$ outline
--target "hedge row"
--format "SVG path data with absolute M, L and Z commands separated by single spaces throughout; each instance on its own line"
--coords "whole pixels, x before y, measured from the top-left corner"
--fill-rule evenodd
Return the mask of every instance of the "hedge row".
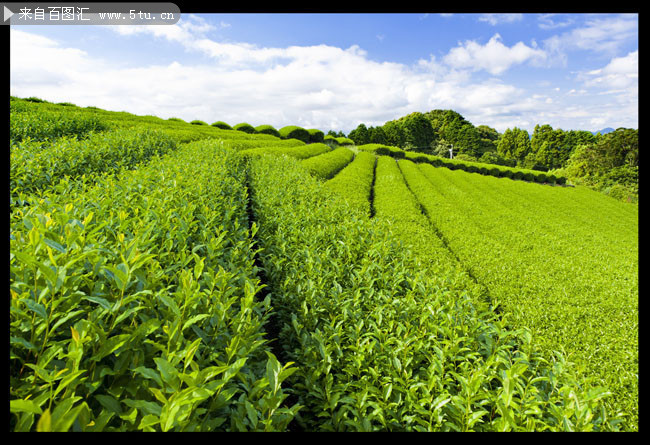
M 224 144 L 233 149 L 238 150 L 248 150 L 258 148 L 263 148 L 271 146 L 294 147 L 301 147 L 305 145 L 305 142 L 295 139 L 289 139 L 285 140 L 272 138 L 274 139 L 229 139 L 224 136 Z
M 260 228 L 256 238 L 279 328 L 279 346 L 297 369 L 286 381 L 301 408 L 294 419 L 306 431 L 542 431 L 603 429 L 599 393 L 588 392 L 576 385 L 562 368 L 525 352 L 532 339 L 523 331 L 510 331 L 492 310 L 477 305 L 466 291 L 449 289 L 457 276 L 424 264 L 397 242 L 388 225 L 366 217 L 361 212 L 333 197 L 323 184 L 303 172 L 294 161 L 265 156 L 252 159 L 250 173 L 252 212 Z M 404 182 L 398 169 L 395 179 Z M 404 198 L 394 195 L 394 202 Z
M 315 144 L 293 146 L 279 145 L 271 145 L 262 147 L 258 147 L 240 151 L 241 154 L 245 156 L 252 156 L 268 154 L 283 154 L 298 159 L 305 159 L 320 155 L 329 151 L 333 148 L 321 143 L 313 143 Z
M 324 137 L 325 137 L 324 133 L 320 130 L 316 129 L 308 129 L 307 131 L 309 132 L 310 136 L 310 142 L 313 143 L 320 143 L 324 142 Z
M 57 112 L 40 110 L 34 111 L 18 111 L 12 106 L 10 117 L 10 141 L 11 145 L 29 137 L 31 141 L 38 141 L 53 140 L 63 136 L 75 136 L 79 138 L 85 137 L 92 132 L 101 132 L 109 129 L 109 125 L 96 114 L 64 111 Z
M 309 170 L 311 174 L 325 180 L 331 179 L 333 177 L 342 169 L 352 161 L 354 157 L 354 152 L 345 147 L 340 147 L 329 152 L 302 161 L 302 164 Z
M 254 260 L 256 250 L 247 217 L 246 163 L 234 152 L 221 148 L 218 141 L 194 142 L 135 171 L 105 177 L 79 194 L 51 194 L 12 218 L 10 269 L 10 430 L 15 431 L 284 431 L 298 408 L 281 406 L 288 393 L 279 385 L 293 369 L 281 365 L 272 354 L 264 329 L 269 317 L 269 301 L 255 297 L 261 287 Z
M 372 211 L 370 202 L 372 198 L 371 194 L 373 186 L 374 172 L 376 158 L 372 153 L 366 152 L 359 152 L 355 157 L 353 161 L 345 167 L 333 178 L 326 182 L 326 187 L 334 191 L 352 206 L 360 209 L 369 216 L 371 216 Z
M 394 158 L 399 159 L 405 158 L 417 163 L 427 163 L 437 167 L 444 167 L 454 170 L 458 169 L 479 174 L 500 177 L 510 178 L 516 180 L 523 180 L 531 182 L 558 184 L 562 185 L 566 183 L 566 177 L 538 171 L 483 163 L 442 158 L 437 156 L 420 153 L 405 151 L 399 148 L 380 144 L 365 144 L 357 147 L 361 150 L 370 151 L 380 155 L 388 155 Z
M 232 129 L 245 132 L 251 134 L 267 134 L 284 139 L 297 139 L 302 141 L 305 143 L 322 143 L 325 137 L 324 133 L 318 129 L 305 129 L 299 126 L 292 125 L 283 127 L 279 130 L 278 130 L 271 125 L 260 125 L 256 127 L 244 122 L 231 127 L 226 122 L 218 121 L 211 125 L 223 129 Z
M 126 168 L 131 169 L 157 155 L 163 155 L 175 150 L 178 145 L 174 138 L 162 131 L 122 129 L 101 133 L 94 133 L 82 140 L 70 136 L 62 137 L 53 142 L 32 142 L 28 139 L 16 144 L 10 152 L 10 193 L 13 198 L 33 193 L 53 186 L 65 177 L 74 178 L 85 175 L 91 178 L 101 173 L 120 170 Z
M 335 137 L 330 135 L 326 135 L 325 137 L 324 135 L 324 142 L 335 146 L 344 145 L 355 145 L 355 143 L 352 139 L 344 137 Z
M 280 138 L 280 133 L 273 126 L 269 125 L 262 125 L 255 127 L 255 133 L 262 134 L 269 134 L 276 137 Z
M 280 137 L 284 139 L 294 138 L 302 141 L 309 144 L 310 139 L 310 135 L 308 131 L 301 127 L 293 125 L 282 127 L 279 131 Z

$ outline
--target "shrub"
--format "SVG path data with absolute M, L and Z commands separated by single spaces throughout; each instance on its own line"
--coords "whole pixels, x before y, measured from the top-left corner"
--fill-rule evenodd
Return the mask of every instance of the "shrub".
M 247 123 L 243 122 L 244 123 L 240 123 L 233 126 L 233 129 L 237 131 L 241 131 L 246 133 L 251 134 L 255 133 L 255 128 L 251 125 Z
M 518 170 L 514 170 L 513 172 L 512 179 L 519 180 L 523 179 L 524 175 L 524 174 L 522 171 Z
M 280 134 L 277 129 L 270 125 L 261 125 L 256 127 L 255 128 L 255 133 L 262 134 L 268 134 L 279 138 Z
M 544 173 L 537 173 L 534 177 L 535 182 L 542 183 L 546 182 L 547 180 L 547 175 Z
M 512 178 L 514 173 L 514 171 L 508 168 L 500 168 L 500 177 L 508 178 Z
M 337 140 L 334 136 L 329 135 L 325 135 L 324 138 L 323 142 L 329 145 L 334 146 L 338 146 L 339 144 Z
M 336 174 L 353 160 L 354 154 L 351 150 L 345 147 L 340 147 L 336 149 L 317 156 L 311 157 L 302 161 L 302 165 L 308 169 L 311 174 L 322 179 L 327 180 L 333 178 Z
M 325 137 L 324 133 L 320 130 L 316 129 L 308 129 L 307 131 L 309 132 L 310 138 L 310 142 L 313 143 L 320 143 L 324 142 L 324 137 Z
M 48 101 L 35 97 L 30 97 L 23 99 L 23 100 L 36 103 L 49 103 Z M 95 108 L 97 107 L 93 107 L 91 108 Z M 90 108 L 92 107 L 87 107 Z
M 488 173 L 488 174 L 492 176 L 499 177 L 500 175 L 500 169 L 498 169 L 497 167 L 496 167 L 489 168 Z
M 205 122 L 200 120 L 192 120 L 190 123 L 190 124 L 195 125 L 209 125 Z
M 336 139 L 340 146 L 341 145 L 355 145 L 355 143 L 352 139 L 344 137 L 338 137 Z
M 272 145 L 246 149 L 239 152 L 242 156 L 253 156 L 269 154 L 276 154 L 289 156 L 298 159 L 306 159 L 326 153 L 333 149 L 329 146 L 323 143 L 305 144 L 298 140 L 302 145 L 293 146 L 285 145 Z M 291 138 L 291 141 L 298 141 L 296 140 Z
M 360 151 L 355 157 L 353 161 L 344 168 L 332 179 L 326 182 L 326 187 L 334 191 L 352 206 L 362 210 L 367 216 L 372 216 L 372 212 L 370 202 L 372 198 L 372 194 L 376 156 L 370 152 Z
M 170 121 L 181 122 L 186 123 L 183 119 L 175 117 L 171 117 L 166 120 Z
M 533 181 L 535 176 L 532 172 L 523 172 L 523 176 L 522 179 L 528 181 Z
M 28 138 L 32 141 L 37 141 L 54 140 L 63 136 L 75 136 L 81 139 L 94 132 L 102 132 L 109 128 L 108 124 L 93 113 L 78 113 L 74 111 L 59 111 L 55 112 L 42 110 L 37 111 L 26 111 L 18 113 L 12 113 L 10 117 L 10 138 L 11 144 L 16 143 Z
M 213 123 L 212 122 L 211 126 L 216 127 L 222 129 L 228 130 L 232 130 L 233 128 L 228 124 L 222 121 L 217 121 Z
M 293 125 L 282 127 L 279 131 L 281 138 L 286 139 L 293 138 L 301 140 L 306 143 L 310 143 L 310 136 L 309 132 L 305 129 L 301 127 Z

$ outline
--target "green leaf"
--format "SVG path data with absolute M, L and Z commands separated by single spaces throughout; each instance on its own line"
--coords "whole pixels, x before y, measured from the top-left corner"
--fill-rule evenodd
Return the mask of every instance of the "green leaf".
M 39 419 L 39 420 L 36 427 L 36 431 L 39 432 L 48 432 L 52 431 L 52 425 L 51 416 L 49 408 L 43 412 L 43 413 Z
M 210 314 L 199 314 L 190 318 L 183 324 L 182 331 L 183 331 L 190 326 L 194 325 L 197 322 L 210 317 Z
M 103 395 L 95 395 L 95 399 L 106 409 L 115 414 L 120 415 L 122 414 L 122 409 L 120 404 L 117 399 L 112 396 L 108 395 Z
M 163 292 L 159 292 L 157 296 L 165 305 L 167 307 L 172 310 L 173 314 L 180 318 L 181 312 L 178 306 L 174 300 L 168 296 Z
M 159 424 L 159 416 L 151 414 L 148 414 L 143 417 L 139 425 L 138 424 L 138 429 L 145 431 L 154 431 L 153 427 L 158 424 Z
M 195 353 L 199 346 L 201 341 L 201 338 L 197 338 L 188 348 L 184 358 L 184 369 L 185 371 L 192 361 Z
M 47 245 L 56 250 L 62 253 L 66 253 L 66 249 L 60 244 L 44 236 L 43 240 Z
M 159 374 L 154 370 L 152 369 L 141 366 L 134 369 L 133 372 L 140 374 L 146 378 L 152 380 L 154 380 L 158 385 L 162 387 L 163 386 L 162 381 Z
M 52 414 L 52 430 L 58 432 L 67 432 L 70 428 L 81 411 L 86 406 L 85 402 L 80 404 L 73 408 L 72 407 L 74 403 L 82 398 L 80 397 L 74 397 L 70 398 L 67 398 L 60 402 L 54 410 Z
M 81 379 L 76 379 L 85 372 L 85 370 L 77 370 L 79 371 L 72 372 L 67 375 L 60 381 L 58 386 L 53 395 L 55 398 L 60 392 L 66 388 L 72 383 L 78 384 L 81 383 Z
M 178 372 L 175 367 L 171 365 L 168 361 L 157 356 L 154 360 L 161 374 L 163 382 L 169 385 L 176 391 L 179 389 L 179 385 Z
M 121 347 L 132 338 L 129 334 L 123 334 L 110 337 L 104 342 L 99 350 L 96 354 L 91 357 L 91 360 L 98 361 L 112 353 Z
M 42 414 L 43 412 L 42 410 L 34 401 L 30 400 L 18 399 L 20 400 L 10 400 L 10 412 L 14 413 L 23 412 L 38 414 Z
M 57 282 L 57 275 L 56 268 L 52 266 L 48 266 L 40 262 L 36 262 L 37 266 L 41 273 L 45 276 L 49 286 L 55 289 Z
M 103 308 L 110 312 L 111 310 L 111 305 L 109 301 L 101 297 L 89 296 L 83 298 L 83 299 L 99 305 Z
M 47 321 L 48 317 L 45 307 L 41 304 L 34 301 L 30 299 L 20 299 L 19 301 L 23 302 L 29 309 L 35 313 L 41 318 L 46 321 Z
M 37 351 L 37 349 L 33 344 L 26 340 L 20 337 L 18 337 L 10 336 L 10 344 L 18 344 L 24 347 L 29 350 L 33 351 Z
M 228 367 L 224 373 L 224 375 L 223 380 L 228 381 L 234 376 L 238 373 L 245 364 L 247 360 L 247 356 L 239 359 L 234 363 Z

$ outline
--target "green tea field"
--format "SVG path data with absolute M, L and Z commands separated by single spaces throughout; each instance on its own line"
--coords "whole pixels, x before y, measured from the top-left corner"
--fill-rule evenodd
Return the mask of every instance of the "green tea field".
M 548 431 L 638 431 L 639 290 L 638 203 L 629 203 L 540 172 L 441 159 L 379 144 L 354 145 L 350 139 L 328 137 L 314 129 L 193 122 L 11 97 L 10 126 L 10 222 L 9 387 L 11 431 L 273 431 L 285 432 Z

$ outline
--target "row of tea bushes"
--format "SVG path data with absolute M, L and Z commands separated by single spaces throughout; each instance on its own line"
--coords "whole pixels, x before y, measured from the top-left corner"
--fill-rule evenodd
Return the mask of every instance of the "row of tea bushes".
M 378 155 L 386 155 L 394 157 L 396 159 L 408 159 L 417 163 L 427 163 L 437 167 L 444 167 L 453 170 L 463 170 L 472 173 L 532 182 L 554 184 L 562 185 L 566 184 L 566 177 L 540 171 L 475 162 L 450 159 L 432 155 L 421 153 L 406 151 L 396 147 L 373 143 L 361 145 L 357 147 L 360 150 L 373 152 Z
M 508 330 L 506 322 L 463 290 L 450 288 L 448 272 L 425 264 L 399 241 L 380 218 L 369 219 L 363 211 L 352 207 L 292 158 L 262 156 L 251 159 L 250 178 L 252 215 L 259 228 L 260 260 L 278 319 L 279 341 L 288 360 L 295 362 L 297 370 L 286 382 L 302 407 L 295 420 L 308 431 L 539 431 L 608 429 L 600 410 L 602 393 L 579 386 L 559 363 L 546 362 L 530 351 L 529 332 Z
M 326 187 L 338 194 L 351 205 L 359 209 L 368 216 L 372 216 L 373 210 L 373 194 L 374 172 L 376 161 L 376 157 L 372 153 L 364 152 L 360 152 L 355 155 L 354 160 L 345 167 L 331 179 L 326 182 Z
M 327 180 L 333 177 L 354 159 L 354 152 L 346 147 L 339 147 L 335 149 L 317 156 L 311 157 L 302 161 L 303 166 L 310 171 L 310 173 L 324 180 Z
M 244 156 L 257 156 L 267 154 L 273 154 L 284 155 L 299 159 L 306 159 L 326 153 L 332 150 L 332 148 L 322 143 L 314 143 L 312 144 L 305 144 L 293 146 L 281 146 L 271 145 L 248 149 L 240 151 L 240 154 Z
M 47 193 L 30 207 L 12 213 L 10 237 L 10 430 L 15 431 L 284 431 L 299 407 L 286 405 L 283 380 L 296 369 L 282 364 L 271 353 L 265 331 L 271 301 L 258 298 L 260 285 L 254 260 L 256 225 L 249 229 L 245 160 L 234 152 L 223 148 L 217 141 L 193 142 L 139 169 L 104 177 L 75 194 Z
M 408 185 L 437 229 L 443 234 L 448 246 L 478 281 L 487 288 L 493 301 L 498 301 L 512 324 L 530 328 L 535 346 L 548 358 L 561 350 L 585 385 L 606 388 L 611 393 L 604 401 L 609 416 L 617 422 L 626 421 L 625 429 L 634 429 L 638 412 L 638 210 L 589 189 L 542 187 L 526 182 L 504 181 L 488 176 L 473 175 L 463 171 L 435 168 L 428 164 L 399 160 Z M 587 408 L 575 406 L 576 412 Z M 595 415 L 590 410 L 583 415 Z
M 84 175 L 91 177 L 102 173 L 134 168 L 139 164 L 147 161 L 156 156 L 160 156 L 175 150 L 178 145 L 175 139 L 163 131 L 127 129 L 118 129 L 101 133 L 93 133 L 81 141 L 75 136 L 61 137 L 53 141 L 36 142 L 29 139 L 16 143 L 10 150 L 10 195 L 13 199 L 32 194 L 55 185 L 64 178 L 75 178 Z

